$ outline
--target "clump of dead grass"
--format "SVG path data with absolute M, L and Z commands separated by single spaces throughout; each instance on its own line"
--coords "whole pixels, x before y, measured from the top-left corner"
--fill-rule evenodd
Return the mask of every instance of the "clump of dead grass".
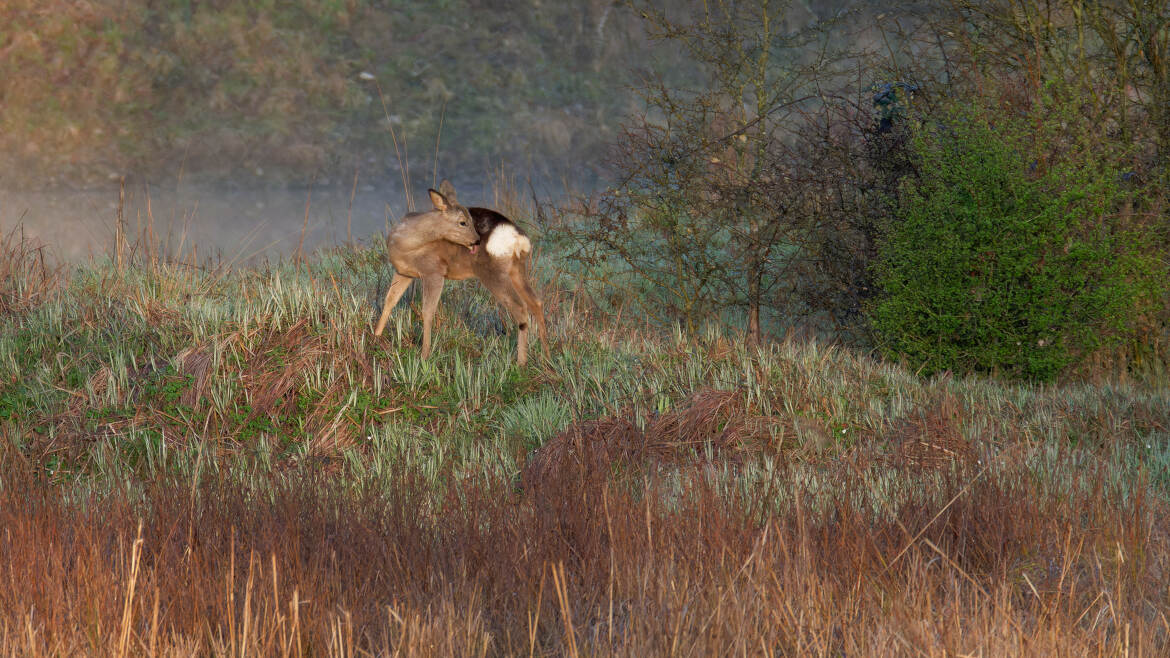
M 631 418 L 631 414 L 584 421 L 574 425 L 546 442 L 526 469 L 526 477 L 540 479 L 554 472 L 604 473 L 619 467 L 640 467 L 648 464 L 670 467 L 711 459 L 736 460 L 749 455 L 780 455 L 782 446 L 776 442 L 776 436 L 794 436 L 792 419 L 761 414 L 752 407 L 744 391 L 705 388 L 690 395 L 669 412 L 654 415 L 640 428 Z
M 881 438 L 887 443 L 885 457 L 894 467 L 907 467 L 923 470 L 948 469 L 956 465 L 970 469 L 979 462 L 979 446 L 962 434 L 963 404 L 951 393 L 943 392 L 931 400 L 928 404 L 893 422 L 891 427 Z
M 59 290 L 64 279 L 63 267 L 46 254 L 46 246 L 25 236 L 22 224 L 5 234 L 0 234 L 0 316 L 28 310 L 46 301 Z

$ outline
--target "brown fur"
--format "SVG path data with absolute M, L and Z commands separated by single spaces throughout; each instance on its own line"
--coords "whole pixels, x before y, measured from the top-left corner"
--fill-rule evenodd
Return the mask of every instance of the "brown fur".
M 528 315 L 536 318 L 543 351 L 548 354 L 546 327 L 541 304 L 528 280 L 527 265 L 528 253 L 507 258 L 492 257 L 486 249 L 476 248 L 482 237 L 472 228 L 470 234 L 459 223 L 458 215 L 466 217 L 469 225 L 474 225 L 467 209 L 457 203 L 455 190 L 449 181 L 443 181 L 438 192 L 429 190 L 435 209 L 429 212 L 409 214 L 392 230 L 387 239 L 388 256 L 395 270 L 374 335 L 381 335 L 392 309 L 415 279 L 421 279 L 423 286 L 423 334 L 422 357 L 428 358 L 431 346 L 431 327 L 445 280 L 479 279 L 506 309 L 518 325 L 517 363 L 523 366 L 527 362 Z

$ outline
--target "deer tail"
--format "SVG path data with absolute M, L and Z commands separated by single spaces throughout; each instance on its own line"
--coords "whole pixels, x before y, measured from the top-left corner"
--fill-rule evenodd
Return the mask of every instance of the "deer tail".
M 528 238 L 518 231 L 514 225 L 509 223 L 499 225 L 491 233 L 486 242 L 486 250 L 491 256 L 499 258 L 524 257 L 531 251 L 531 244 Z
M 522 259 L 528 256 L 532 249 L 530 240 L 525 235 L 519 235 L 514 244 L 514 255 Z

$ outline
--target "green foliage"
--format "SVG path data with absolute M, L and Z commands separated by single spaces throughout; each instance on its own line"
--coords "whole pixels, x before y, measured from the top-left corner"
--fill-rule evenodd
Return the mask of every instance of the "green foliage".
M 32 402 L 23 388 L 12 387 L 0 393 L 0 421 L 15 420 L 19 419 L 25 415 L 32 407 Z
M 504 436 L 520 440 L 524 450 L 529 451 L 537 448 L 559 431 L 569 425 L 570 419 L 569 411 L 556 395 L 546 391 L 538 395 L 531 396 L 520 401 L 501 415 L 500 428 Z
M 1074 120 L 1067 105 L 1051 99 L 1024 116 L 1003 116 L 970 108 L 954 110 L 940 122 L 919 125 L 912 144 L 921 174 L 901 190 L 898 214 L 880 250 L 877 279 L 885 294 L 871 309 L 871 318 L 885 352 L 929 373 L 943 371 L 996 373 L 1015 378 L 1052 380 L 1095 351 L 1112 349 L 1133 336 L 1136 325 L 1164 285 L 1164 268 L 1148 251 L 1149 239 L 1132 228 L 1125 211 L 1141 195 L 1122 180 L 1123 153 L 1101 143 Z

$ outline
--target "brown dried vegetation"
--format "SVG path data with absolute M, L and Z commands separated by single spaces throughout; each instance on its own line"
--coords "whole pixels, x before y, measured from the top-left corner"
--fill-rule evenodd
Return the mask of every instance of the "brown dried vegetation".
M 29 309 L 43 302 L 53 293 L 58 290 L 62 282 L 61 267 L 49 257 L 47 261 L 45 245 L 26 238 L 21 225 L 0 236 L 0 316 L 10 313 Z
M 651 418 L 643 430 L 630 419 L 634 414 L 588 421 L 573 425 L 547 442 L 540 450 L 526 470 L 526 479 L 546 479 L 554 473 L 573 472 L 576 478 L 588 479 L 592 473 L 604 477 L 611 469 L 632 467 L 639 471 L 645 466 L 670 467 L 692 464 L 718 457 L 725 461 L 735 461 L 745 455 L 765 452 L 772 456 L 780 456 L 780 445 L 774 444 L 773 439 L 781 425 L 791 425 L 784 419 L 753 414 L 743 392 L 705 389 L 692 394 L 673 411 Z
M 975 446 L 961 435 L 959 418 L 962 411 L 960 402 L 952 395 L 944 394 L 932 402 L 925 408 L 895 422 L 889 432 L 883 437 L 891 448 L 887 458 L 896 465 L 926 470 L 935 469 L 949 469 L 954 462 L 969 468 L 977 463 L 977 451 Z
M 575 433 L 572 458 L 528 476 L 519 492 L 506 482 L 475 479 L 450 484 L 436 496 L 415 474 L 400 471 L 381 486 L 350 488 L 312 473 L 274 482 L 269 493 L 218 480 L 194 486 L 160 481 L 147 488 L 145 508 L 119 492 L 76 499 L 10 466 L 0 498 L 0 648 L 5 654 L 518 655 L 635 655 L 692 654 L 835 655 L 954 654 L 981 650 L 990 655 L 1155 655 L 1168 641 L 1166 577 L 1169 533 L 1165 503 L 1138 495 L 1121 500 L 1093 473 L 1061 496 L 1009 463 L 978 474 L 969 469 L 942 470 L 934 493 L 889 504 L 868 485 L 862 473 L 874 465 L 858 455 L 838 462 L 827 474 L 837 486 L 817 492 L 794 483 L 793 470 L 738 493 L 721 492 L 714 478 L 684 467 L 681 481 L 647 471 L 635 482 L 617 483 L 604 466 L 618 449 L 632 467 L 665 453 L 646 436 L 595 423 Z M 906 430 L 906 441 L 931 440 L 927 433 Z

